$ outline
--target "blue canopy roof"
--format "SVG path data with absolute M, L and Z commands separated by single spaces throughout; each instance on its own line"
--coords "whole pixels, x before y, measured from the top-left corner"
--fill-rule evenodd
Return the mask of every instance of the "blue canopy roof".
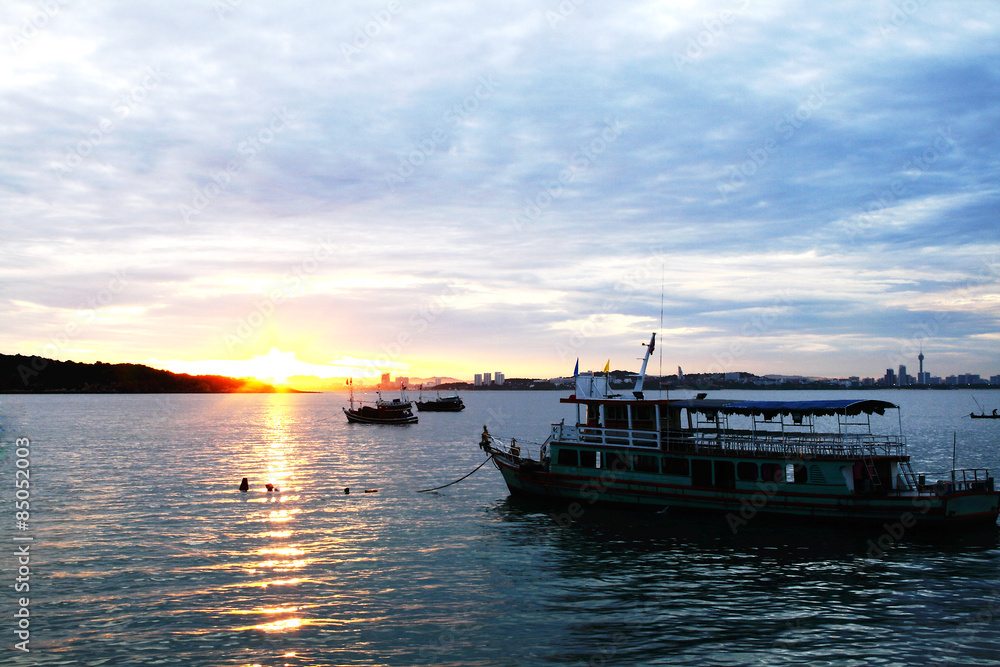
M 885 409 L 894 409 L 899 406 L 886 401 L 871 399 L 843 399 L 799 401 L 735 401 L 694 399 L 689 401 L 677 401 L 673 405 L 700 412 L 713 411 L 729 414 L 758 415 L 797 414 L 827 415 L 842 414 L 850 415 L 865 414 L 884 414 Z

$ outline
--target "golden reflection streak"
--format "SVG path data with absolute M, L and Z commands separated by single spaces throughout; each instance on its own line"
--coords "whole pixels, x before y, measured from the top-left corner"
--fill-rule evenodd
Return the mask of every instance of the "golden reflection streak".
M 293 547 L 274 547 L 272 548 L 261 548 L 255 553 L 262 554 L 286 555 L 288 556 L 301 555 L 305 553 L 305 551 L 301 549 Z

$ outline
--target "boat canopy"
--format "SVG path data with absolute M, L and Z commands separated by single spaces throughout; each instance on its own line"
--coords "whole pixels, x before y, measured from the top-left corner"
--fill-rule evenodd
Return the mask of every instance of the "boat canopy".
M 691 399 L 670 402 L 673 407 L 686 408 L 694 412 L 716 412 L 722 414 L 759 415 L 770 417 L 780 415 L 801 415 L 806 414 L 819 416 L 830 415 L 844 415 L 873 414 L 883 415 L 886 409 L 897 409 L 897 405 L 886 401 L 871 399 L 848 399 L 796 401 L 738 401 Z

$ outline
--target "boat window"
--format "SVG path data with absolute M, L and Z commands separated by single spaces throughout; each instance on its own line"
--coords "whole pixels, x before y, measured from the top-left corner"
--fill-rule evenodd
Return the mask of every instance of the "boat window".
M 778 483 L 784 482 L 785 478 L 785 467 L 779 464 L 767 463 L 763 463 L 760 467 L 761 479 L 764 481 L 772 481 Z
M 635 455 L 633 458 L 633 464 L 635 472 L 659 473 L 659 461 L 658 457 L 645 455 Z
M 716 488 L 730 489 L 735 488 L 736 473 L 734 464 L 730 461 L 714 461 L 715 485 Z
M 792 479 L 797 484 L 808 483 L 808 471 L 806 465 L 796 464 L 788 464 L 786 467 L 786 479 Z
M 579 455 L 580 463 L 580 467 L 589 468 L 598 468 L 597 459 L 597 452 L 592 450 L 580 450 Z
M 558 465 L 571 466 L 578 466 L 579 464 L 577 450 L 573 449 L 560 448 L 557 459 Z
M 632 415 L 632 428 L 639 430 L 655 430 L 656 425 L 655 414 L 655 406 L 647 405 L 631 405 Z
M 600 426 L 600 409 L 598 404 L 587 404 L 587 426 Z
M 631 455 L 624 453 L 610 452 L 604 454 L 605 463 L 604 467 L 613 471 L 625 471 L 630 470 Z
M 739 462 L 737 466 L 737 476 L 740 481 L 744 481 L 753 482 L 758 480 L 758 468 L 756 463 L 750 462 Z
M 605 428 L 628 428 L 628 423 L 627 406 L 623 405 L 605 405 Z
M 689 476 L 689 470 L 688 459 L 675 457 L 663 457 L 662 462 L 663 474 L 682 476 Z
M 693 459 L 691 462 L 691 468 L 692 486 L 707 487 L 712 486 L 712 461 L 704 459 Z
M 660 411 L 660 431 L 677 431 L 681 429 L 681 413 L 680 409 L 667 407 L 662 407 Z

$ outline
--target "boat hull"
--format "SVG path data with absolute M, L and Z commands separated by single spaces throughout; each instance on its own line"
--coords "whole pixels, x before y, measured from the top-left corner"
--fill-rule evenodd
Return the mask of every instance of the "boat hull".
M 418 422 L 418 418 L 410 412 L 403 413 L 399 411 L 383 411 L 387 414 L 370 414 L 360 410 L 351 410 L 347 408 L 343 408 L 345 414 L 349 423 L 401 425 L 414 424 Z
M 758 516 L 797 517 L 848 522 L 899 523 L 905 527 L 916 525 L 995 525 L 1000 511 L 1000 492 L 980 490 L 942 494 L 897 493 L 842 495 L 793 493 L 774 484 L 762 484 L 755 490 L 719 489 L 660 483 L 618 475 L 610 471 L 592 475 L 578 475 L 550 472 L 536 462 L 525 462 L 501 453 L 494 453 L 494 460 L 512 494 L 569 503 L 567 510 L 569 517 L 591 505 L 608 504 L 658 510 L 709 512 L 725 515 L 730 524 L 740 525 Z
M 464 404 L 458 403 L 460 404 L 430 402 L 417 402 L 416 406 L 419 411 L 450 412 L 458 412 L 464 410 L 465 408 Z

